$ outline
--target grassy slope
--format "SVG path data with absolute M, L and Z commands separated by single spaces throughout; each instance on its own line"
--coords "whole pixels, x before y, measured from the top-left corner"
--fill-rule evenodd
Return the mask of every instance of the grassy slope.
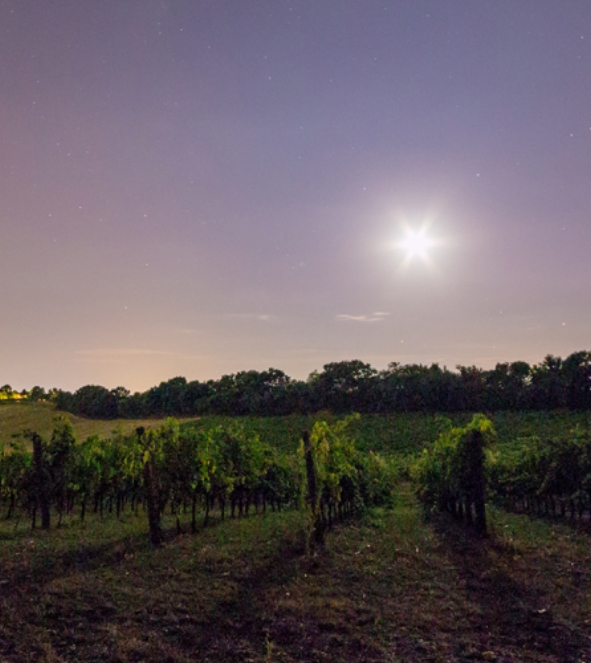
M 196 535 L 173 538 L 162 549 L 152 552 L 146 544 L 144 519 L 125 516 L 120 524 L 107 518 L 102 524 L 91 520 L 85 529 L 73 522 L 61 530 L 31 535 L 23 524 L 16 529 L 4 522 L 0 529 L 0 661 L 162 662 L 292 661 L 415 662 L 484 661 L 546 663 L 589 660 L 591 591 L 589 539 L 566 528 L 503 514 L 493 514 L 494 536 L 482 545 L 445 522 L 425 524 L 409 489 L 403 485 L 393 511 L 375 511 L 360 524 L 342 526 L 329 535 L 326 548 L 310 556 L 302 553 L 296 514 L 258 516 L 214 525 Z
M 0 444 L 8 444 L 15 434 L 21 434 L 24 429 L 34 430 L 46 439 L 50 437 L 54 426 L 53 421 L 56 415 L 63 414 L 55 410 L 55 406 L 50 403 L 35 403 L 18 402 L 0 404 Z M 140 426 L 148 427 L 159 425 L 160 421 L 156 419 L 136 420 L 92 420 L 68 414 L 68 417 L 73 425 L 77 439 L 83 440 L 92 435 L 97 435 L 102 438 L 110 437 L 114 430 L 122 430 L 126 433 L 130 433 Z

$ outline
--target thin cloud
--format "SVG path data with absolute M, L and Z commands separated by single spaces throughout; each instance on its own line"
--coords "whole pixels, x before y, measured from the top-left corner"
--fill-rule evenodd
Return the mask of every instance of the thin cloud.
M 270 314 L 265 313 L 261 314 L 239 313 L 233 313 L 231 314 L 226 314 L 225 317 L 242 319 L 247 319 L 265 321 L 269 321 L 276 320 L 277 316 Z
M 356 315 L 341 314 L 336 315 L 337 320 L 346 320 L 355 322 L 370 323 L 383 321 L 383 317 L 371 317 L 364 315 L 354 316 Z

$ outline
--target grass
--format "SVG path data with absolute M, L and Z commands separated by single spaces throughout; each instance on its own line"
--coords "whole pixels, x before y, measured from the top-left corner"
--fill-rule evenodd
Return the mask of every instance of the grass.
M 8 445 L 16 436 L 20 436 L 25 429 L 34 430 L 45 439 L 50 439 L 54 426 L 54 418 L 61 413 L 56 410 L 54 404 L 41 402 L 32 403 L 26 402 L 5 402 L 0 404 L 0 444 Z M 131 420 L 127 419 L 107 420 L 92 420 L 68 414 L 78 440 L 83 440 L 90 436 L 97 435 L 100 439 L 110 437 L 114 431 L 122 431 L 126 434 L 133 432 L 139 425 L 147 428 L 159 425 L 162 421 L 157 419 Z M 194 421 L 193 417 L 183 421 Z
M 483 661 L 543 663 L 590 661 L 591 555 L 588 535 L 564 527 L 496 511 L 491 513 L 493 534 L 487 542 L 476 540 L 443 519 L 425 522 L 408 485 L 401 485 L 392 510 L 371 510 L 361 521 L 340 526 L 328 535 L 325 548 L 304 554 L 297 512 L 218 522 L 194 535 L 171 536 L 161 549 L 151 550 L 147 542 L 145 517 L 105 518 L 103 522 L 91 516 L 86 527 L 72 519 L 61 530 L 31 533 L 23 523 L 16 528 L 4 521 L 0 526 L 0 661 L 41 661 L 129 662 L 250 661 L 255 663 L 304 661 L 415 662 Z

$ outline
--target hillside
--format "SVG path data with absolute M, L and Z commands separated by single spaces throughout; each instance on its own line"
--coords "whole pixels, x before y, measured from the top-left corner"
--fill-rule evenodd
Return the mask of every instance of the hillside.
M 19 401 L 15 402 L 4 402 L 0 404 L 0 444 L 8 444 L 15 435 L 20 435 L 24 429 L 28 429 L 36 431 L 45 439 L 51 436 L 54 424 L 54 418 L 62 413 L 56 411 L 54 404 L 50 403 L 37 402 L 33 403 Z M 140 426 L 148 428 L 159 423 L 158 419 L 142 419 L 92 420 L 68 414 L 78 440 L 83 440 L 90 436 L 97 435 L 101 438 L 108 437 L 115 431 L 121 430 L 125 433 L 130 433 Z

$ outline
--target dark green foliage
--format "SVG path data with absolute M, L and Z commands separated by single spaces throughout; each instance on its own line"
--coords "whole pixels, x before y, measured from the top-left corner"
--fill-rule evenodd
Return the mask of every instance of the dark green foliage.
M 50 529 L 50 513 L 51 491 L 49 471 L 43 442 L 39 435 L 32 433 L 31 440 L 33 447 L 34 470 L 33 481 L 35 487 L 33 509 L 33 515 L 32 526 L 35 527 L 35 519 L 37 508 L 41 511 L 42 529 Z
M 582 518 L 587 515 L 591 516 L 591 434 L 580 426 L 567 433 L 553 439 L 544 439 L 533 437 L 520 439 L 512 447 L 497 456 L 491 468 L 491 488 L 493 496 L 499 503 L 510 509 L 551 516 L 564 516 L 568 515 L 572 518 Z
M 45 451 L 51 482 L 51 500 L 56 505 L 59 519 L 57 525 L 61 524 L 64 512 L 68 507 L 68 501 L 74 476 L 75 460 L 75 439 L 72 426 L 67 419 L 61 417 L 56 419 L 55 427 L 50 442 Z
M 482 415 L 475 415 L 470 423 L 464 427 L 454 428 L 450 427 L 440 435 L 433 446 L 423 451 L 413 469 L 413 474 L 417 487 L 417 493 L 422 502 L 428 507 L 446 511 L 475 528 L 480 535 L 486 533 L 485 501 L 487 476 L 485 466 L 484 446 L 494 437 L 493 423 Z
M 48 397 L 48 395 L 43 388 L 38 386 L 34 386 L 29 393 L 27 397 L 29 401 L 35 401 L 46 400 Z
M 169 418 L 156 430 L 137 429 L 134 435 L 126 436 L 118 434 L 107 440 L 90 438 L 77 445 L 68 419 L 58 418 L 50 442 L 45 444 L 36 433 L 29 433 L 35 452 L 33 456 L 20 445 L 13 445 L 12 452 L 0 458 L 0 499 L 6 503 L 6 515 L 13 518 L 18 508 L 27 510 L 35 523 L 37 511 L 41 511 L 43 528 L 49 528 L 51 509 L 58 513 L 58 527 L 64 515 L 78 507 L 81 521 L 90 505 L 102 517 L 105 509 L 119 516 L 127 507 L 136 512 L 142 503 L 147 511 L 150 540 L 157 547 L 164 539 L 160 518 L 167 507 L 175 515 L 177 532 L 183 532 L 182 515 L 191 511 L 190 531 L 197 531 L 197 511 L 202 511 L 206 524 L 215 508 L 221 519 L 248 516 L 250 511 L 280 510 L 286 507 L 301 508 L 304 488 L 303 456 L 296 451 L 301 432 L 295 432 L 287 452 L 262 440 L 254 420 L 216 422 L 211 420 L 200 427 L 179 427 L 178 422 Z M 331 423 L 316 421 L 312 427 L 310 460 L 318 478 L 318 493 L 313 499 L 316 513 L 324 528 L 345 515 L 351 514 L 364 504 L 385 503 L 394 486 L 395 474 L 392 463 L 372 452 L 368 457 L 355 447 L 352 425 L 360 420 L 359 415 Z
M 5 517 L 9 519 L 13 517 L 19 498 L 28 503 L 32 497 L 30 493 L 31 487 L 31 470 L 32 456 L 25 448 L 24 443 L 15 441 L 11 444 L 9 453 L 5 453 L 4 448 L 0 447 L 1 454 L 0 459 L 0 495 L 7 506 Z
M 317 405 L 319 409 L 330 410 L 334 412 L 371 411 L 372 407 L 372 379 L 379 373 L 369 365 L 358 360 L 327 363 L 322 373 L 312 375 L 309 383 L 316 396 Z
M 548 355 L 540 365 L 531 366 L 525 362 L 499 363 L 491 370 L 461 366 L 454 372 L 435 364 L 428 366 L 391 363 L 386 370 L 379 372 L 360 360 L 335 362 L 324 365 L 322 372 L 313 372 L 306 382 L 293 380 L 280 370 L 271 368 L 265 371 L 244 371 L 204 383 L 176 377 L 143 393 L 131 394 L 122 387 L 112 390 L 96 386 L 83 387 L 74 393 L 58 392 L 56 399 L 58 408 L 79 415 L 98 418 L 199 415 L 206 414 L 273 417 L 294 413 L 307 414 L 328 410 L 334 413 L 411 413 L 541 410 L 567 408 L 574 410 L 589 410 L 591 406 L 591 352 L 581 351 L 572 354 L 564 360 Z
M 112 419 L 117 418 L 118 414 L 118 397 L 116 393 L 100 386 L 88 385 L 77 390 L 73 395 L 66 392 L 59 392 L 56 401 L 57 408 L 82 416 L 93 418 Z

